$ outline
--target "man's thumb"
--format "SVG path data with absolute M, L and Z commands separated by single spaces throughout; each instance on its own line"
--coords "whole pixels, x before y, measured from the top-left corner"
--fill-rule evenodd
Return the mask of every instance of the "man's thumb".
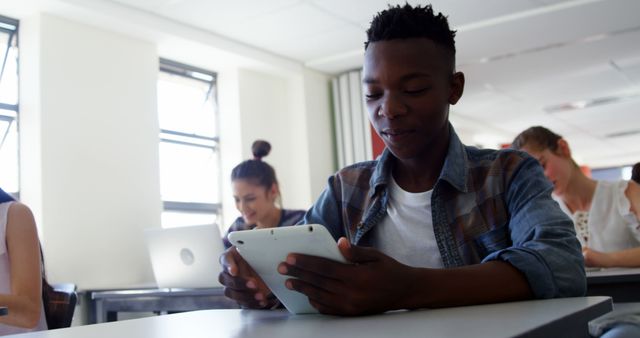
M 362 263 L 374 261 L 378 260 L 379 255 L 378 251 L 372 248 L 365 247 L 353 245 L 344 237 L 341 237 L 338 241 L 338 247 L 340 251 L 346 260 L 352 263 Z

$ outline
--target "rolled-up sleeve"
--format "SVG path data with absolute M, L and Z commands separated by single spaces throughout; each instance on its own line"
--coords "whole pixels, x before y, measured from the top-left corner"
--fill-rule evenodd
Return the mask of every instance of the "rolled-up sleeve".
M 573 223 L 551 197 L 552 185 L 544 176 L 541 168 L 533 158 L 526 156 L 512 176 L 505 194 L 508 209 L 510 214 L 509 227 L 512 243 L 511 247 L 494 252 L 485 257 L 483 262 L 497 260 L 508 262 L 524 274 L 536 298 L 545 298 L 583 296 L 586 292 L 586 281 L 583 258 L 579 242 L 576 237 Z

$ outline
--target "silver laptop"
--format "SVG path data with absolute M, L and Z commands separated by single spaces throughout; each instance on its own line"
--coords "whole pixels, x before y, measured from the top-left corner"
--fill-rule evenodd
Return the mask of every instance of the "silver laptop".
M 145 238 L 158 288 L 204 288 L 221 287 L 217 277 L 221 271 L 221 266 L 219 262 L 219 256 L 224 250 L 219 228 L 215 225 L 200 225 L 186 227 L 145 229 Z

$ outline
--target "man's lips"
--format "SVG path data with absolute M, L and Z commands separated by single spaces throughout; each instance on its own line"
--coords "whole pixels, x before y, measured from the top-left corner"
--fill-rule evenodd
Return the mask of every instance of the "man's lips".
M 393 141 L 396 141 L 406 137 L 414 133 L 415 131 L 416 130 L 408 129 L 398 129 L 386 128 L 381 131 L 381 135 L 384 137 L 389 139 Z

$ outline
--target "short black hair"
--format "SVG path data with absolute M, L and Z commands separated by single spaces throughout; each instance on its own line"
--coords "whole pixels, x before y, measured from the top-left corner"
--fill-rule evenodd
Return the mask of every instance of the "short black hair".
M 371 43 L 396 39 L 419 38 L 426 38 L 431 40 L 443 47 L 451 53 L 452 61 L 452 65 L 455 65 L 455 39 L 456 31 L 450 29 L 447 18 L 442 13 L 434 14 L 431 4 L 423 6 L 417 5 L 414 7 L 407 3 L 404 5 L 389 6 L 389 8 L 378 13 L 373 19 L 367 32 L 367 40 L 365 43 L 365 51 Z

